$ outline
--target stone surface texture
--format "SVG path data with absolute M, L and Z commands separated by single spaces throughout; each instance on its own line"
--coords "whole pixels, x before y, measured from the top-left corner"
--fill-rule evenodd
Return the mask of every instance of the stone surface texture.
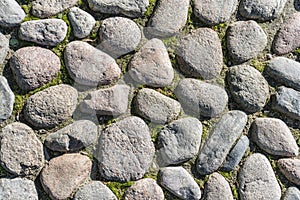
M 15 99 L 15 96 L 10 87 L 5 77 L 0 75 L 0 113 L 0 122 L 9 118 L 11 115 L 13 111 L 13 107 Z
M 74 200 L 117 200 L 117 198 L 113 192 L 104 184 L 99 181 L 91 181 L 91 182 L 85 185 L 79 189 L 76 193 L 74 197 Z
M 9 39 L 4 35 L 0 32 L 0 48 L 1 46 L 0 51 L 0 66 L 3 63 L 6 57 L 9 50 Z
M 34 0 L 32 3 L 32 14 L 40 18 L 45 18 L 50 17 L 62 12 L 63 11 L 76 5 L 78 1 L 76 0 Z
M 0 26 L 7 27 L 12 27 L 16 26 L 20 23 L 22 22 L 26 15 L 24 11 L 18 3 L 17 1 L 13 0 L 1 0 L 0 7 Z
M 300 185 L 300 160 L 298 159 L 290 159 L 284 158 L 286 159 L 279 159 L 277 163 L 279 168 L 281 172 L 287 179 L 293 183 L 297 184 L 295 185 Z
M 284 195 L 283 200 L 296 200 L 300 199 L 300 193 L 299 189 L 298 189 L 295 187 L 289 187 L 286 191 Z

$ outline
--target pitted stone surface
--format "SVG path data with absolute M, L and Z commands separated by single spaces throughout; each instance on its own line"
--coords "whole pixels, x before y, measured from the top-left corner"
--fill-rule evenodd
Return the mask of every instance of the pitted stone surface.
M 277 163 L 279 168 L 281 172 L 287 179 L 293 183 L 297 184 L 295 185 L 300 185 L 300 160 L 298 159 L 279 159 Z
M 0 48 L 1 46 L 0 51 L 0 66 L 3 63 L 6 57 L 9 50 L 9 39 L 4 35 L 0 32 Z
M 298 189 L 295 187 L 289 187 L 286 191 L 284 195 L 283 200 L 299 200 L 300 198 L 300 193 L 299 189 Z
M 117 200 L 117 198 L 113 192 L 104 184 L 99 181 L 91 181 L 91 182 L 85 185 L 79 189 L 76 193 L 74 197 L 74 200 Z
M 78 1 L 76 0 L 34 0 L 32 3 L 32 14 L 40 18 L 45 18 L 56 15 L 57 14 L 71 7 L 76 5 Z
M 20 23 L 22 22 L 26 15 L 24 11 L 18 3 L 17 1 L 13 0 L 1 0 L 0 5 L 0 26 L 7 27 L 11 27 L 16 26 Z
M 14 102 L 15 100 L 15 96 L 10 87 L 5 77 L 0 75 L 0 122 L 7 119 L 11 116 L 13 109 Z

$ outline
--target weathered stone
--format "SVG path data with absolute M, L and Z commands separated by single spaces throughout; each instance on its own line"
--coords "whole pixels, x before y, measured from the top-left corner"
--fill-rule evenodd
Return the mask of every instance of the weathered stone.
M 87 179 L 91 171 L 92 163 L 88 157 L 80 154 L 64 154 L 64 155 L 51 159 L 42 171 L 40 178 L 42 185 L 45 191 L 49 194 L 52 199 L 65 199 L 69 198 L 72 193 L 83 183 L 85 179 Z
M 18 24 L 22 22 L 26 15 L 25 13 L 19 4 L 14 0 L 1 0 L 0 5 L 0 26 L 7 27 L 17 26 Z
M 287 179 L 293 183 L 297 184 L 295 185 L 300 185 L 300 160 L 298 159 L 279 159 L 277 163 L 279 168 L 281 172 Z
M 141 89 L 136 97 L 135 102 L 135 110 L 137 114 L 146 119 L 154 123 L 159 123 L 161 124 L 169 122 L 175 119 L 179 116 L 181 110 L 181 106 L 179 102 L 164 95 L 152 89 L 144 88 L 142 89 Z
M 234 63 L 242 63 L 256 56 L 264 50 L 267 44 L 267 36 L 261 27 L 254 21 L 250 20 L 251 21 L 241 21 L 235 22 L 229 26 L 227 33 L 227 46 L 229 54 L 231 58 Z
M 215 117 L 222 113 L 226 107 L 228 101 L 228 97 L 226 91 L 222 88 L 218 86 L 214 85 L 195 79 L 192 79 L 184 79 L 180 81 L 176 88 L 174 92 L 180 103 L 181 103 L 185 113 L 192 115 L 196 117 Z
M 144 178 L 146 179 L 142 179 L 134 183 L 134 185 L 130 187 L 130 188 L 126 190 L 124 197 L 125 200 L 146 200 L 144 199 L 153 200 L 164 200 L 164 195 L 163 191 L 160 186 L 156 183 L 156 181 L 150 178 Z
M 9 50 L 9 39 L 4 35 L 0 32 L 0 48 L 1 46 L 0 51 L 0 66 L 3 63 L 6 57 Z
M 59 19 L 44 19 L 42 20 L 35 20 L 23 22 L 20 27 L 19 32 L 19 38 L 26 41 L 33 42 L 37 44 L 48 46 L 55 46 L 57 45 L 64 40 L 67 34 L 67 29 L 68 29 L 67 25 L 63 20 Z
M 99 30 L 99 35 L 101 43 L 97 47 L 111 56 L 117 58 L 130 52 L 134 51 L 140 42 L 141 38 L 141 31 L 137 24 L 133 21 L 127 18 L 121 17 L 112 17 L 104 20 L 103 21 Z
M 10 66 L 14 75 L 16 82 L 21 89 L 27 91 L 33 90 L 44 85 L 52 80 L 56 75 L 59 71 L 61 65 L 59 57 L 51 51 L 47 49 L 39 47 L 25 47 L 16 51 L 10 60 Z
M 150 166 L 152 162 L 155 151 L 153 142 L 152 144 L 149 128 L 142 119 L 132 116 L 134 117 L 128 117 L 113 124 L 101 133 L 99 140 L 96 158 L 99 163 L 99 168 L 101 176 L 106 179 L 112 181 L 125 182 L 135 180 L 142 178 Z
M 283 200 L 299 200 L 300 198 L 300 193 L 299 189 L 298 189 L 295 187 L 289 187 L 286 191 L 284 195 Z
M 241 134 L 246 124 L 247 120 L 247 115 L 240 111 L 230 111 L 224 115 L 223 115 L 210 134 L 204 145 L 201 150 L 197 158 L 196 165 L 198 172 L 202 175 L 210 174 L 218 169 L 222 164 L 225 160 L 232 147 Z
M 194 12 L 195 14 L 201 21 L 210 26 L 215 25 L 229 21 L 230 17 L 234 13 L 236 9 L 238 4 L 238 0 L 225 0 L 227 1 L 221 0 L 216 1 L 214 0 L 195 0 L 194 5 Z
M 95 25 L 96 22 L 93 16 L 77 7 L 73 7 L 72 9 L 71 7 L 69 14 L 68 12 L 68 17 L 71 23 L 75 37 L 80 38 L 84 38 L 88 36 L 92 30 Z
M 161 40 L 155 38 L 150 40 L 143 46 L 141 48 L 134 56 L 130 63 L 129 72 L 128 72 L 132 79 L 137 82 L 141 84 L 150 86 L 155 87 L 164 87 L 170 85 L 174 77 L 174 73 L 171 62 L 169 58 L 168 52 L 165 46 Z
M 157 5 L 153 14 L 147 26 L 147 30 L 152 36 L 157 37 L 170 37 L 174 35 L 179 32 L 179 30 L 183 28 L 185 25 L 187 20 L 189 5 L 190 0 L 166 0 L 162 1 L 159 1 L 158 5 Z
M 103 85 L 108 84 L 119 79 L 121 72 L 120 68 L 119 68 L 114 59 L 105 53 L 99 50 L 85 42 L 77 41 L 73 41 L 67 45 L 64 54 L 64 58 L 66 66 L 71 77 L 75 82 L 83 85 L 92 86 L 96 86 L 99 84 Z
M 255 153 L 248 157 L 244 164 L 239 173 L 238 179 L 239 185 L 239 192 L 241 199 L 254 200 L 260 199 L 271 200 L 280 200 L 281 196 L 281 190 L 279 185 L 277 181 L 271 165 L 268 160 L 263 154 Z
M 0 113 L 0 122 L 7 119 L 11 116 L 13 109 L 14 102 L 15 96 L 8 84 L 7 79 L 3 76 L 0 75 Z
M 231 94 L 234 100 L 241 108 L 247 112 L 253 113 L 259 111 L 264 107 L 269 96 L 269 88 L 268 83 L 259 71 L 252 67 L 248 65 L 240 65 L 238 66 L 230 67 L 228 75 L 228 83 Z
M 198 119 L 189 117 L 174 121 L 166 126 L 159 134 L 158 139 L 158 144 L 157 159 L 160 166 L 165 166 L 177 164 L 184 162 L 194 157 L 198 153 L 201 142 L 202 130 L 202 124 Z
M 117 200 L 117 198 L 113 192 L 105 185 L 99 181 L 93 181 L 89 183 L 80 188 L 76 193 L 74 197 L 74 200 Z
M 173 194 L 182 199 L 197 200 L 201 199 L 201 193 L 200 189 L 198 185 L 194 180 L 193 178 L 184 168 L 180 167 L 168 167 L 160 169 L 158 176 L 158 180 L 159 184 Z
M 61 123 L 70 117 L 71 117 L 76 107 L 78 94 L 76 89 L 68 85 L 62 84 L 50 87 L 31 96 L 27 100 L 24 113 L 25 119 L 32 125 L 38 128 L 51 128 Z
M 220 75 L 222 69 L 223 61 L 223 57 L 221 43 L 218 36 L 216 32 L 211 29 L 207 28 L 199 28 L 183 38 L 182 38 L 176 51 L 175 50 L 179 64 L 180 70 L 190 77 L 200 77 L 204 79 L 211 79 L 215 78 Z
M 40 18 L 46 18 L 57 14 L 63 11 L 76 5 L 78 1 L 76 0 L 34 0 L 32 3 L 32 14 Z

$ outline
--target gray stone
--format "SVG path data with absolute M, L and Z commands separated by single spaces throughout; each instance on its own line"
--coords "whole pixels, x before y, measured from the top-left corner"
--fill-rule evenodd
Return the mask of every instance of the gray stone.
M 74 200 L 117 200 L 117 198 L 113 192 L 105 185 L 99 181 L 91 181 L 91 182 L 85 185 L 79 189 L 76 193 L 74 197 Z
M 252 113 L 259 111 L 264 107 L 269 96 L 269 88 L 268 83 L 259 71 L 252 67 L 248 65 L 240 65 L 238 66 L 230 67 L 228 75 L 228 83 L 231 95 L 234 100 L 244 111 Z
M 50 195 L 51 199 L 65 199 L 69 198 L 74 191 L 79 188 L 80 185 L 89 177 L 92 167 L 92 163 L 90 159 L 86 156 L 79 154 L 66 154 L 53 158 L 49 162 L 42 171 L 40 175 L 40 180 L 45 191 Z
M 95 113 L 100 115 L 113 116 L 118 116 L 125 113 L 127 111 L 128 107 L 128 102 L 130 87 L 126 85 L 115 85 L 115 86 L 108 88 L 104 89 L 100 89 L 89 93 L 88 97 L 84 100 L 83 101 L 80 106 L 80 110 L 84 113 Z
M 277 82 L 285 85 L 285 86 L 294 88 L 296 90 L 300 91 L 300 63 L 290 59 L 283 57 L 277 57 L 273 59 L 272 59 L 267 66 L 265 72 L 270 76 Z
M 255 153 L 248 157 L 244 164 L 239 173 L 238 179 L 239 185 L 239 193 L 241 199 L 250 200 L 264 199 L 265 200 L 280 200 L 281 196 L 281 190 L 279 185 L 277 181 L 273 170 L 270 163 L 267 158 L 263 154 Z
M 279 169 L 284 176 L 291 182 L 297 184 L 295 185 L 300 185 L 300 160 L 298 159 L 291 159 L 285 158 L 287 159 L 282 159 L 278 160 L 277 164 Z
M 234 169 L 240 162 L 244 155 L 246 151 L 249 146 L 249 141 L 248 137 L 243 135 L 238 141 L 227 156 L 225 161 L 221 169 L 223 170 L 221 171 L 226 171 L 228 172 L 234 170 Z
M 217 170 L 222 164 L 225 160 L 227 156 L 234 144 L 241 134 L 247 122 L 247 115 L 240 111 L 229 111 L 228 113 L 224 114 L 216 125 L 201 149 L 196 162 L 197 171 L 202 175 L 206 175 L 211 173 Z
M 40 18 L 45 18 L 56 15 L 57 14 L 63 11 L 76 5 L 78 1 L 76 0 L 34 0 L 32 3 L 32 14 Z
M 19 4 L 14 0 L 1 0 L 0 5 L 0 26 L 7 27 L 17 26 L 18 24 L 22 22 L 26 15 L 25 13 Z
M 0 75 L 0 113 L 0 122 L 7 119 L 11 116 L 13 109 L 14 102 L 15 98 L 15 96 L 11 89 L 10 88 L 6 78 L 5 77 Z
M 211 29 L 207 28 L 199 28 L 194 31 L 190 34 L 181 39 L 178 47 L 175 52 L 179 63 L 180 70 L 186 75 L 190 77 L 194 77 L 206 79 L 211 79 L 215 78 L 220 75 L 222 69 L 223 63 L 223 57 L 221 43 L 218 36 L 216 32 Z
M 250 59 L 255 57 L 264 50 L 267 44 L 267 36 L 263 30 L 255 21 L 250 20 L 248 21 L 241 21 L 235 22 L 229 26 L 227 33 L 227 46 L 229 54 L 231 58 L 234 63 L 242 63 Z
M 202 130 L 202 124 L 198 119 L 189 117 L 174 121 L 166 126 L 159 134 L 158 139 L 158 144 L 157 159 L 160 166 L 165 166 L 178 164 L 186 161 L 194 157 L 198 153 L 201 142 Z
M 56 86 L 52 86 L 29 97 L 26 104 L 24 114 L 26 120 L 32 125 L 38 128 L 51 128 L 61 123 L 71 117 L 76 107 L 78 94 L 76 89 L 68 85 L 61 84 Z
M 288 127 L 284 122 L 279 119 L 273 118 L 258 118 L 253 122 L 251 132 L 253 141 L 263 150 L 269 154 L 277 156 L 289 157 L 293 157 L 298 155 L 299 149 L 295 140 L 291 132 Z
M 236 9 L 238 4 L 238 0 L 225 0 L 227 1 L 221 0 L 216 1 L 214 0 L 195 0 L 194 5 L 194 12 L 197 17 L 203 22 L 208 25 L 212 26 L 215 25 L 229 21 L 230 17 L 234 13 Z
M 174 92 L 180 103 L 181 103 L 185 113 L 190 114 L 198 118 L 205 117 L 215 117 L 222 113 L 225 109 L 228 101 L 228 97 L 226 91 L 222 88 L 216 85 L 214 85 L 195 79 L 184 79 L 179 82 Z
M 180 29 L 182 29 L 185 25 L 187 20 L 189 5 L 190 0 L 165 0 L 163 1 L 159 1 L 152 16 L 149 21 L 148 25 L 147 26 L 147 30 L 152 36 L 157 37 L 170 37 L 178 33 Z
M 33 181 L 23 178 L 19 178 L 9 179 L 4 178 L 0 179 L 0 199 L 6 200 L 11 199 L 19 200 L 23 199 L 34 200 L 38 200 L 38 194 Z
M 141 38 L 141 31 L 138 25 L 133 21 L 127 18 L 121 17 L 112 17 L 104 20 L 103 21 L 99 30 L 99 35 L 101 43 L 97 47 L 110 55 L 115 58 L 117 58 L 121 56 L 131 52 L 135 50 L 140 42 Z
M 287 1 L 288 0 L 242 0 L 239 7 L 239 11 L 242 16 L 248 19 L 250 19 L 262 21 L 268 21 L 276 18 L 279 17 L 283 10 Z
M 223 176 L 216 172 L 210 175 L 205 187 L 204 194 L 204 199 L 207 200 L 233 200 L 233 197 L 229 183 L 226 180 Z
M 93 16 L 81 9 L 76 7 L 72 7 L 74 8 L 71 8 L 69 14 L 68 12 L 68 17 L 72 26 L 73 30 L 74 36 L 78 38 L 84 38 L 88 36 L 92 30 L 95 25 L 96 22 Z
M 146 123 L 140 118 L 132 116 L 133 117 L 128 117 L 113 124 L 101 133 L 99 140 L 96 157 L 98 161 L 101 177 L 111 181 L 126 182 L 136 180 L 142 178 L 149 168 L 152 162 L 155 151 L 153 142 L 152 144 L 149 128 Z
M 19 38 L 26 41 L 33 42 L 37 44 L 48 46 L 55 46 L 57 45 L 64 40 L 67 34 L 67 29 L 68 29 L 67 25 L 63 20 L 59 19 L 44 19 L 42 20 L 35 20 L 23 22 L 20 27 L 19 32 Z
M 0 133 L 0 164 L 6 169 L 10 172 L 17 175 L 32 175 L 34 176 L 38 174 L 43 166 L 44 162 L 43 145 L 36 136 L 32 129 L 26 125 L 18 122 L 15 122 L 4 127 Z
M 300 120 L 300 92 L 297 91 L 293 89 L 284 87 L 285 86 L 282 86 L 278 88 L 276 95 L 276 100 L 274 104 L 273 102 L 273 109 L 278 111 L 290 117 L 291 118 L 298 120 Z
M 198 185 L 194 180 L 193 178 L 184 168 L 180 167 L 168 167 L 160 169 L 158 176 L 158 180 L 159 184 L 173 194 L 182 199 L 197 200 L 201 199 L 201 193 L 200 189 Z
M 125 200 L 146 200 L 144 199 L 151 200 L 165 200 L 163 191 L 160 186 L 156 183 L 156 181 L 150 178 L 144 178 L 146 179 L 142 179 L 134 183 L 134 185 L 130 187 L 130 188 L 126 190 L 124 197 Z
M 15 78 L 18 85 L 22 90 L 27 91 L 33 90 L 44 85 L 48 83 L 56 76 L 60 69 L 61 63 L 59 57 L 51 51 L 47 49 L 39 47 L 23 47 L 25 48 L 18 49 L 13 55 L 10 60 L 10 68 L 11 68 Z
M 141 48 L 134 56 L 130 63 L 129 69 L 128 73 L 134 81 L 136 81 L 141 84 L 150 86 L 155 87 L 164 87 L 170 85 L 174 77 L 174 73 L 171 62 L 169 58 L 168 52 L 165 46 L 161 40 L 155 38 L 150 40 L 143 46 Z
M 300 198 L 300 193 L 299 189 L 298 189 L 295 187 L 289 187 L 286 191 L 284 195 L 283 200 L 299 200 Z
M 300 17 L 300 13 L 298 12 L 294 14 L 280 26 L 280 28 L 275 37 L 273 43 L 273 50 L 277 55 L 281 55 L 286 54 L 295 50 L 300 47 L 300 36 L 299 38 L 300 30 L 300 23 L 299 25 Z
M 115 14 L 113 15 L 120 14 L 125 15 L 129 17 L 140 17 L 145 13 L 147 8 L 149 4 L 149 0 L 138 0 L 140 1 L 132 0 L 87 0 L 89 6 L 93 11 L 98 12 L 110 14 Z
M 98 132 L 97 126 L 92 122 L 87 120 L 79 120 L 55 132 L 48 135 L 45 140 L 45 145 L 50 149 L 54 151 L 64 152 L 73 151 L 77 151 L 83 148 L 88 147 L 96 143 Z
M 152 89 L 144 88 L 139 91 L 139 92 L 136 97 L 135 102 L 135 110 L 138 115 L 154 123 L 156 123 L 163 124 L 171 121 L 176 119 L 179 115 L 181 110 L 181 106 L 179 102 L 164 95 Z
M 71 77 L 75 82 L 80 84 L 94 87 L 100 84 L 102 85 L 109 84 L 119 79 L 121 72 L 120 68 L 119 68 L 114 59 L 105 53 L 92 46 L 85 42 L 77 41 L 73 41 L 67 45 L 64 54 L 64 58 L 66 66 Z
M 0 32 L 0 48 L 1 46 L 0 51 L 0 66 L 3 63 L 6 57 L 9 50 L 9 39 L 4 35 Z

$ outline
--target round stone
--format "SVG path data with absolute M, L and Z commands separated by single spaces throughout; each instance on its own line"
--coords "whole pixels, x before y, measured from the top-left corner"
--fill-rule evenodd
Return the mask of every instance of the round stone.
M 207 200 L 233 200 L 233 197 L 231 189 L 229 184 L 224 177 L 220 174 L 215 172 L 216 173 L 214 173 L 210 175 L 205 187 L 204 194 L 204 199 Z
M 286 159 L 279 159 L 277 163 L 280 170 L 283 175 L 291 182 L 297 184 L 295 185 L 300 185 L 300 160 L 298 159 L 288 159 L 284 158 Z
M 0 75 L 0 122 L 7 119 L 11 116 L 15 99 L 15 95 L 14 94 L 10 88 L 6 78 L 5 77 Z
M 286 191 L 284 195 L 283 200 L 296 200 L 300 199 L 300 192 L 298 188 L 296 187 L 289 187 Z
M 99 181 L 91 181 L 91 182 L 85 185 L 79 189 L 76 193 L 74 197 L 74 200 L 117 200 L 117 198 L 113 192 L 105 185 Z
M 22 22 L 26 15 L 24 11 L 18 3 L 17 1 L 13 0 L 1 0 L 0 7 L 0 26 L 7 27 L 11 27 L 16 26 L 20 23 Z
M 65 0 L 61 1 L 53 0 L 34 0 L 32 3 L 32 14 L 40 18 L 45 18 L 56 15 L 57 14 L 71 7 L 76 5 L 78 1 L 76 0 Z

